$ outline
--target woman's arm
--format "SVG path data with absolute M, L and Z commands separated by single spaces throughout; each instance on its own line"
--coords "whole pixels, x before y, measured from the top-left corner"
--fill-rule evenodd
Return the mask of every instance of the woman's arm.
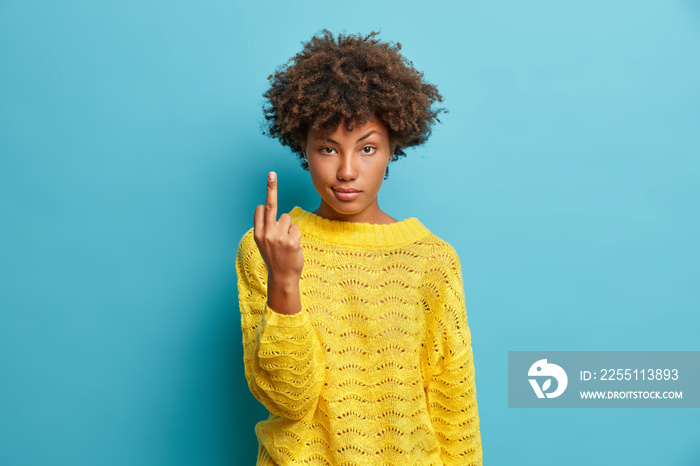
M 467 322 L 461 267 L 456 251 L 450 246 L 433 256 L 424 284 L 425 296 L 429 311 L 426 319 L 425 378 L 425 390 L 430 417 L 441 447 L 441 457 L 444 465 L 479 466 L 483 465 L 479 418 L 476 394 L 475 373 L 470 332 Z
M 293 419 L 301 419 L 316 409 L 319 395 L 325 379 L 325 360 L 319 340 L 307 313 L 301 306 L 297 281 L 296 290 L 290 290 L 290 283 L 268 283 L 266 267 L 255 242 L 252 228 L 244 235 L 239 244 L 236 263 L 243 338 L 245 375 L 252 393 L 272 414 Z M 297 304 L 301 311 L 295 313 Z M 267 288 L 271 292 L 268 298 Z

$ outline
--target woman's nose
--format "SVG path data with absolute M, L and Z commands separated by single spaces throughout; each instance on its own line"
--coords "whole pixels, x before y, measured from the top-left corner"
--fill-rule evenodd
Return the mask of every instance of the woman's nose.
M 343 179 L 355 179 L 357 176 L 357 162 L 356 158 L 352 155 L 347 155 L 340 158 L 340 166 L 338 172 L 338 178 Z

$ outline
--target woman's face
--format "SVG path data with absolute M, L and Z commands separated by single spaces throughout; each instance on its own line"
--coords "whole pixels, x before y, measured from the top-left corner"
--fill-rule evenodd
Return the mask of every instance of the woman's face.
M 340 122 L 336 131 L 324 140 L 321 131 L 308 131 L 306 144 L 302 146 L 306 154 L 312 181 L 321 198 L 321 205 L 315 213 L 325 218 L 346 221 L 370 223 L 390 223 L 390 217 L 379 209 L 377 196 L 382 184 L 386 168 L 392 156 L 388 128 L 376 117 L 362 126 L 355 124 L 352 131 L 346 131 L 344 120 Z M 342 190 L 352 190 L 357 192 L 343 194 Z

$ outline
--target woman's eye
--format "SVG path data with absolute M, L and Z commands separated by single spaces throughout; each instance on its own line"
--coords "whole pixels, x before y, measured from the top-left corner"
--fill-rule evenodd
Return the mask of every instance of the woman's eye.
M 364 153 L 368 155 L 374 153 L 374 151 L 377 149 L 371 146 L 367 146 L 363 148 Z M 369 151 L 366 150 L 370 149 L 369 150 Z
M 325 154 L 328 154 L 332 152 L 333 150 L 334 149 L 329 147 L 325 147 L 320 150 Z M 331 152 L 326 152 L 326 150 L 330 151 Z

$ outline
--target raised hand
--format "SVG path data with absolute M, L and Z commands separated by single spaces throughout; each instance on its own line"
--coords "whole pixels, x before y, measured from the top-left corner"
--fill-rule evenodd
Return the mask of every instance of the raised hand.
M 299 226 L 291 222 L 291 216 L 287 213 L 281 214 L 279 221 L 276 220 L 277 214 L 277 181 L 275 172 L 269 172 L 268 176 L 266 205 L 257 205 L 254 216 L 254 238 L 268 271 L 268 305 L 277 312 L 287 314 L 294 314 L 300 311 L 301 307 L 299 296 L 299 281 L 301 277 L 304 261 L 301 243 L 301 232 Z

